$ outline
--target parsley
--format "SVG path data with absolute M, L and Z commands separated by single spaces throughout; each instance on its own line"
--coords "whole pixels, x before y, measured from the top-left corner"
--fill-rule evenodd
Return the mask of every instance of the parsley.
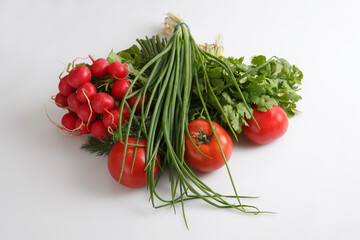
M 291 65 L 288 61 L 282 58 L 273 57 L 267 60 L 263 55 L 253 56 L 249 65 L 243 63 L 244 57 L 239 58 L 229 57 L 221 57 L 222 60 L 228 64 L 240 87 L 247 103 L 252 107 L 256 105 L 259 111 L 266 111 L 277 105 L 283 108 L 289 118 L 293 117 L 297 111 L 296 104 L 302 98 L 298 94 L 303 76 L 302 72 L 295 65 Z M 229 77 L 225 72 L 209 60 L 206 64 L 207 74 L 217 96 L 219 96 L 220 102 L 224 110 L 226 116 L 230 121 L 232 127 L 237 133 L 241 133 L 241 126 L 247 124 L 246 119 L 251 119 L 251 114 L 247 111 L 245 103 L 241 99 L 238 93 L 231 83 Z M 226 126 L 224 117 L 217 113 L 217 107 L 209 97 L 207 100 L 211 113 L 217 121 Z M 200 82 L 203 82 L 204 76 L 200 76 Z M 194 97 L 194 106 L 197 99 Z M 206 89 L 202 88 L 205 93 Z

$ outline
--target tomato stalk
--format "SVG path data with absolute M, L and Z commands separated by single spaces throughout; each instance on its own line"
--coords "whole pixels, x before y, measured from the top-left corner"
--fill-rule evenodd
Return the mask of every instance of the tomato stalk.
M 196 127 L 199 131 L 199 133 L 195 134 L 194 135 L 194 136 L 196 140 L 196 144 L 199 145 L 205 144 L 209 144 L 212 137 L 213 137 L 216 130 L 216 128 L 213 130 L 215 131 L 211 133 L 213 134 L 208 134 L 203 132 L 203 131 L 200 127 L 196 125 Z

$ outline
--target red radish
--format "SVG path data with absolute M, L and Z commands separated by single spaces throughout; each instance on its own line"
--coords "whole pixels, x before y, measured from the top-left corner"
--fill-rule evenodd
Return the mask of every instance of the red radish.
M 129 81 L 124 79 L 116 80 L 112 87 L 112 93 L 113 97 L 120 100 L 124 98 L 126 92 L 130 86 L 130 82 Z M 132 93 L 132 91 L 131 89 L 129 93 Z
M 96 113 L 90 108 L 89 104 L 84 104 L 86 103 L 82 104 L 78 107 L 77 112 L 78 117 L 83 121 L 87 122 L 91 122 L 95 120 L 96 118 Z
M 97 92 L 96 88 L 92 83 L 88 82 L 80 86 L 77 91 L 77 97 L 79 101 L 83 103 L 87 103 L 93 99 Z
M 93 99 L 91 103 L 91 105 L 93 109 L 96 113 L 103 114 L 107 111 L 113 109 L 115 103 L 114 100 L 111 95 L 110 95 L 106 93 L 97 93 Z
M 108 73 L 113 77 L 117 78 L 118 79 L 125 79 L 127 77 L 128 73 L 127 69 L 126 69 L 125 65 L 119 62 L 114 62 L 109 66 L 108 71 Z
M 127 100 L 128 103 L 131 109 L 133 109 L 134 106 L 136 102 L 138 96 L 134 96 L 136 97 L 133 97 Z M 140 112 L 141 110 L 142 102 L 142 98 L 141 98 L 136 106 L 136 108 L 135 112 Z M 145 95 L 144 104 L 146 104 L 147 100 L 147 95 Z
M 64 129 L 70 132 L 75 131 L 76 129 L 76 124 L 75 124 L 78 118 L 74 113 L 68 113 L 64 115 L 61 121 L 62 125 L 63 125 Z
M 61 78 L 58 86 L 59 90 L 62 95 L 67 96 L 76 91 L 75 90 L 75 89 L 69 85 L 68 81 L 68 77 L 69 75 L 64 76 L 66 77 Z
M 70 94 L 67 98 L 67 101 L 69 108 L 72 112 L 77 113 L 77 111 L 78 107 L 82 104 L 78 99 L 76 93 L 74 93 Z
M 60 93 L 58 93 L 55 98 L 55 102 L 57 106 L 62 107 L 60 108 L 66 107 L 68 106 L 67 99 L 67 97 Z
M 82 134 L 88 134 L 90 133 L 90 129 L 91 125 L 90 126 L 87 122 L 80 120 L 82 119 L 77 119 L 75 123 L 75 126 L 77 130 L 78 131 Z
M 69 85 L 74 88 L 78 88 L 82 85 L 88 82 L 90 82 L 91 78 L 91 72 L 89 68 L 83 65 L 81 65 L 72 69 L 69 74 L 68 81 Z
M 93 64 L 92 64 L 90 69 L 92 74 L 93 75 L 98 78 L 102 78 L 103 77 L 108 73 L 108 69 L 110 65 L 108 61 L 106 59 L 102 58 L 100 58 L 96 60 L 95 61 L 91 55 L 89 55 L 90 59 L 92 60 Z
M 110 134 L 104 124 L 102 120 L 97 120 L 93 122 L 91 126 L 91 131 L 94 137 L 95 137 L 101 140 L 101 139 L 105 137 L 109 137 L 110 135 Z
M 120 106 L 117 106 L 112 110 L 108 112 L 107 112 L 103 115 L 103 119 L 102 119 L 104 124 L 107 129 L 110 127 L 112 130 L 116 130 L 118 127 L 119 122 Z M 130 116 L 130 115 L 126 107 L 124 106 L 122 114 L 121 123 L 124 124 L 129 120 Z

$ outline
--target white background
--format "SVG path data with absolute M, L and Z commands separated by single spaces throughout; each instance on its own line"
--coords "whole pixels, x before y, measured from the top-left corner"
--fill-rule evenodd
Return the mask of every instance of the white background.
M 358 98 L 360 83 L 360 30 L 359 1 L 315 1 L 132 1 L 2 1 L 0 5 L 0 99 L 1 118 L 0 131 L 0 239 L 219 239 L 317 239 L 360 239 L 359 136 L 360 111 Z M 117 186 L 107 171 L 106 158 L 91 155 L 79 149 L 86 137 L 66 137 L 47 120 L 44 105 L 53 119 L 59 123 L 64 112 L 48 100 L 57 93 L 58 77 L 65 63 L 90 54 L 104 58 L 112 49 L 119 51 L 135 43 L 135 39 L 158 33 L 160 25 L 168 10 L 182 15 L 198 43 L 212 42 L 218 33 L 224 36 L 225 56 L 245 56 L 248 62 L 251 56 L 258 54 L 283 57 L 300 68 L 304 74 L 302 100 L 297 107 L 302 112 L 290 120 L 288 131 L 284 137 L 269 145 L 255 146 L 242 137 L 235 145 L 232 157 L 229 163 L 239 194 L 262 197 L 246 202 L 278 214 L 246 215 L 228 210 L 215 209 L 200 201 L 189 202 L 185 205 L 190 231 L 185 228 L 179 206 L 176 216 L 170 208 L 154 210 L 148 200 L 148 193 L 145 188 L 133 190 Z M 200 177 L 219 192 L 230 193 L 231 187 L 224 168 L 216 172 Z M 168 180 L 164 178 L 161 183 L 166 188 Z

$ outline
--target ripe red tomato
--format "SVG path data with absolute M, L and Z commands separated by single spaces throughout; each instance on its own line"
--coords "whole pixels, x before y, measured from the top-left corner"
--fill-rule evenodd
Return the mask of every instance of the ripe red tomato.
M 210 124 L 208 120 L 194 120 L 189 123 L 188 127 L 191 138 L 201 152 L 205 154 L 211 158 L 209 158 L 203 155 L 195 148 L 191 142 L 190 138 L 186 135 L 185 142 L 185 160 L 188 165 L 193 168 L 200 171 L 204 172 L 208 172 L 213 171 L 221 167 L 225 164 L 220 148 L 212 131 Z M 232 141 L 229 135 L 224 128 L 217 123 L 212 121 L 212 123 L 215 129 L 215 132 L 219 140 L 225 156 L 226 160 L 228 161 L 232 153 L 233 145 Z
M 269 143 L 279 138 L 284 135 L 287 130 L 288 126 L 288 119 L 286 114 L 284 110 L 279 106 L 274 106 L 272 109 L 265 112 L 258 111 L 255 106 L 254 109 L 253 115 L 260 127 L 260 129 L 258 128 L 253 119 L 247 120 L 248 126 L 243 126 L 242 129 L 245 136 L 251 141 L 258 144 L 264 144 Z
M 128 145 L 125 160 L 123 174 L 119 183 L 130 188 L 135 188 L 140 187 L 146 185 L 147 180 L 145 166 L 146 168 L 146 147 L 137 147 L 136 152 L 135 151 L 135 147 Z M 120 176 L 123 160 L 123 154 L 125 149 L 125 145 L 117 141 L 113 146 L 109 154 L 108 161 L 108 168 L 111 175 L 117 182 Z M 160 158 L 157 154 L 157 163 L 155 164 L 154 175 L 155 178 L 159 174 L 160 170 L 158 163 L 160 163 Z M 135 144 L 137 140 L 136 137 L 129 137 L 128 143 Z M 147 141 L 144 139 L 139 139 L 138 145 L 147 145 Z M 134 163 L 133 165 L 134 154 L 136 154 Z

